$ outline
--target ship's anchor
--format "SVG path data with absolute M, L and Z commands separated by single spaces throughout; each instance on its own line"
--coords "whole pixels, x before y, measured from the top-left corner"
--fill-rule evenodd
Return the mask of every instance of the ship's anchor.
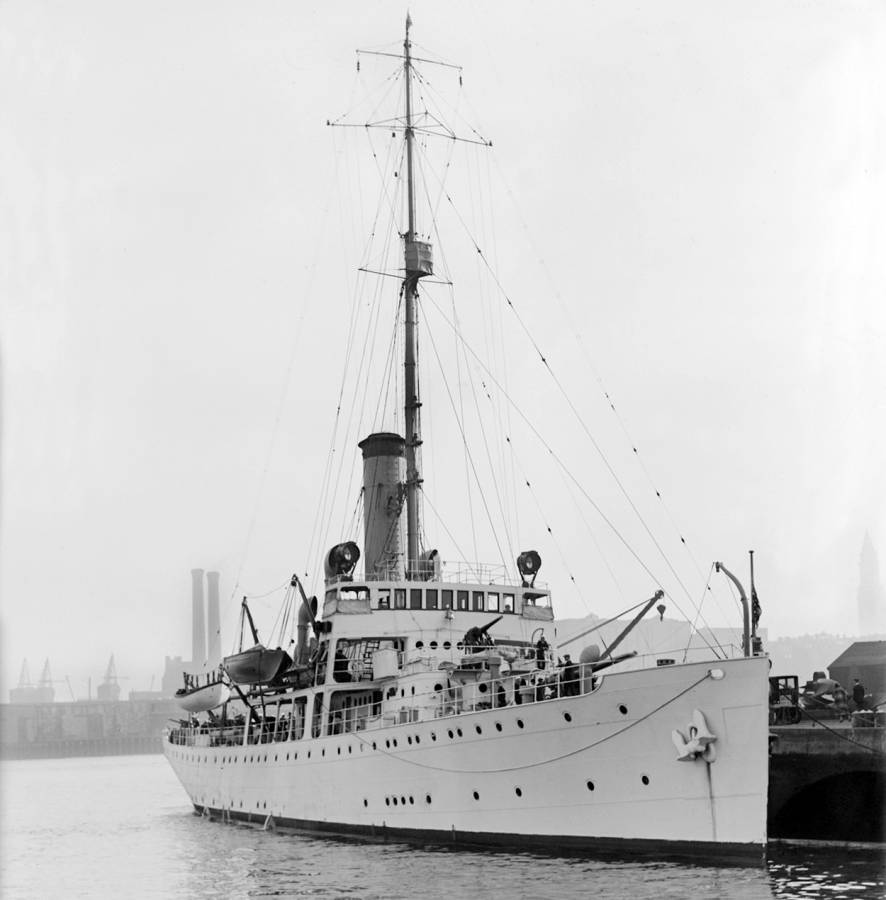
M 688 726 L 688 739 L 678 730 L 672 730 L 672 740 L 677 751 L 677 757 L 679 761 L 693 761 L 699 758 L 710 764 L 716 760 L 716 749 L 713 742 L 717 740 L 716 736 L 710 731 L 703 713 L 695 708 L 692 715 L 692 719 Z

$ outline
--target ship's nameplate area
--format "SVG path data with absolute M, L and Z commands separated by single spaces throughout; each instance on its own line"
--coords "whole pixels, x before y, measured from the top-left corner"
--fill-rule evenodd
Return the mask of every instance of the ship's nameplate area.
M 456 613 L 472 612 L 487 615 L 515 616 L 537 621 L 553 621 L 553 613 L 549 593 L 543 590 L 506 585 L 490 585 L 449 582 L 389 582 L 382 584 L 363 584 L 354 581 L 327 586 L 323 608 L 324 620 L 336 614 L 364 614 L 389 611 L 432 612 L 442 613 L 450 618 Z

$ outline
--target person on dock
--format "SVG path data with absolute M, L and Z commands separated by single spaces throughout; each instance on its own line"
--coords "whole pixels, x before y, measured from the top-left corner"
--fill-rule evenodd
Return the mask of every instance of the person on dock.
M 865 698 L 866 692 L 864 687 L 859 678 L 853 678 L 852 697 L 856 710 L 861 710 L 865 709 Z

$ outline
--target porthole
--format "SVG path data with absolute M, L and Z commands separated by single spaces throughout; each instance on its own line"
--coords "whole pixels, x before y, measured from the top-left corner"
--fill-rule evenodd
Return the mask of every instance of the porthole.
M 443 690 L 443 685 L 440 683 L 435 683 L 434 688 L 434 692 L 439 692 Z
M 590 791 L 594 791 L 595 787 L 594 782 L 590 780 L 586 782 L 587 789 Z
M 385 744 L 386 748 L 389 749 L 390 749 L 391 744 L 389 739 L 386 739 Z
M 650 780 L 648 776 L 648 775 L 643 774 L 641 778 L 641 782 L 645 785 L 649 784 Z
M 377 745 L 375 741 L 373 741 L 372 744 L 372 749 L 375 750 L 377 749 Z
M 478 690 L 480 693 L 484 693 L 488 691 L 488 687 L 487 684 L 481 682 L 477 686 Z
M 480 725 L 476 725 L 475 728 L 476 732 L 478 735 L 482 734 L 482 729 Z
M 425 800 L 426 804 L 430 805 L 432 801 L 431 795 L 430 794 L 426 795 Z
M 397 797 L 393 797 L 393 804 L 396 806 L 398 804 L 398 800 Z
M 418 744 L 420 743 L 420 737 L 421 736 L 417 735 L 415 737 L 415 743 Z
M 518 788 L 515 788 L 515 793 L 517 797 L 522 797 L 522 790 L 520 787 L 516 787 Z
M 460 727 L 456 729 L 456 732 L 459 737 L 462 737 L 463 735 L 462 729 Z
M 274 759 L 275 762 L 279 761 L 278 760 L 278 756 L 279 755 L 275 754 Z
M 267 806 L 266 801 L 263 803 L 263 807 L 265 810 Z
M 451 649 L 451 642 L 447 640 L 448 641 L 444 641 L 443 646 L 442 644 L 444 650 L 448 650 Z
M 337 749 L 337 755 L 341 756 L 341 748 L 340 745 Z
M 414 805 L 414 797 L 410 795 L 409 797 L 409 801 L 410 805 Z
M 425 643 L 421 640 L 417 640 L 415 644 L 416 649 L 423 649 Z
M 431 732 L 430 735 L 432 741 L 436 741 L 437 737 L 435 732 Z
M 479 801 L 480 795 L 478 794 L 480 793 L 475 790 L 473 793 L 473 797 L 475 801 Z
M 385 800 L 386 805 L 389 806 L 391 805 L 391 801 L 390 797 L 386 797 Z
M 500 732 L 502 731 L 502 725 L 500 722 L 496 722 L 495 725 L 496 730 Z
M 398 743 L 397 739 L 393 739 L 392 742 L 394 748 L 398 747 Z
M 286 755 L 286 759 L 288 762 L 290 758 L 290 754 L 288 752 Z
M 401 805 L 406 805 L 406 798 L 403 796 L 402 795 L 400 799 L 401 801 Z
M 437 641 L 433 640 L 432 640 L 429 645 L 430 649 L 435 650 L 437 649 L 438 645 Z
M 411 745 L 413 740 L 411 736 L 408 736 L 407 739 L 407 743 Z
M 620 704 L 618 708 L 620 713 L 625 716 L 628 712 L 628 708 L 623 704 Z
M 307 752 L 307 758 L 310 759 L 311 757 L 312 752 L 313 751 L 309 750 Z
M 364 798 L 363 803 L 364 807 L 368 807 L 368 799 Z
M 348 753 L 351 754 L 352 752 L 352 746 L 350 745 L 348 745 Z
M 323 748 L 321 751 L 321 756 L 324 757 L 325 757 L 326 749 L 327 748 Z
M 564 712 L 563 715 L 564 720 L 568 723 L 572 722 L 572 717 L 570 713 L 568 712 Z
M 449 738 L 452 739 L 454 738 L 454 733 L 451 729 L 447 731 Z
M 516 722 L 517 726 L 521 729 L 524 728 L 524 723 L 522 719 L 517 719 Z

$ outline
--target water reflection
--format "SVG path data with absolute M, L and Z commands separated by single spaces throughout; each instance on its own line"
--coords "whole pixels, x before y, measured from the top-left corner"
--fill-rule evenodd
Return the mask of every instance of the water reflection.
M 553 900 L 578 897 L 699 900 L 827 897 L 882 898 L 886 893 L 882 854 L 855 850 L 772 849 L 767 866 L 730 868 L 645 860 L 481 851 L 265 832 L 244 825 L 227 825 L 192 815 L 180 787 L 162 757 L 121 757 L 86 760 L 29 761 L 3 764 L 2 892 L 3 898 L 63 896 L 67 898 L 174 897 L 178 900 L 226 900 L 231 897 L 354 898 L 361 900 L 459 900 L 463 897 Z M 46 865 L 47 847 L 52 847 L 53 866 Z

